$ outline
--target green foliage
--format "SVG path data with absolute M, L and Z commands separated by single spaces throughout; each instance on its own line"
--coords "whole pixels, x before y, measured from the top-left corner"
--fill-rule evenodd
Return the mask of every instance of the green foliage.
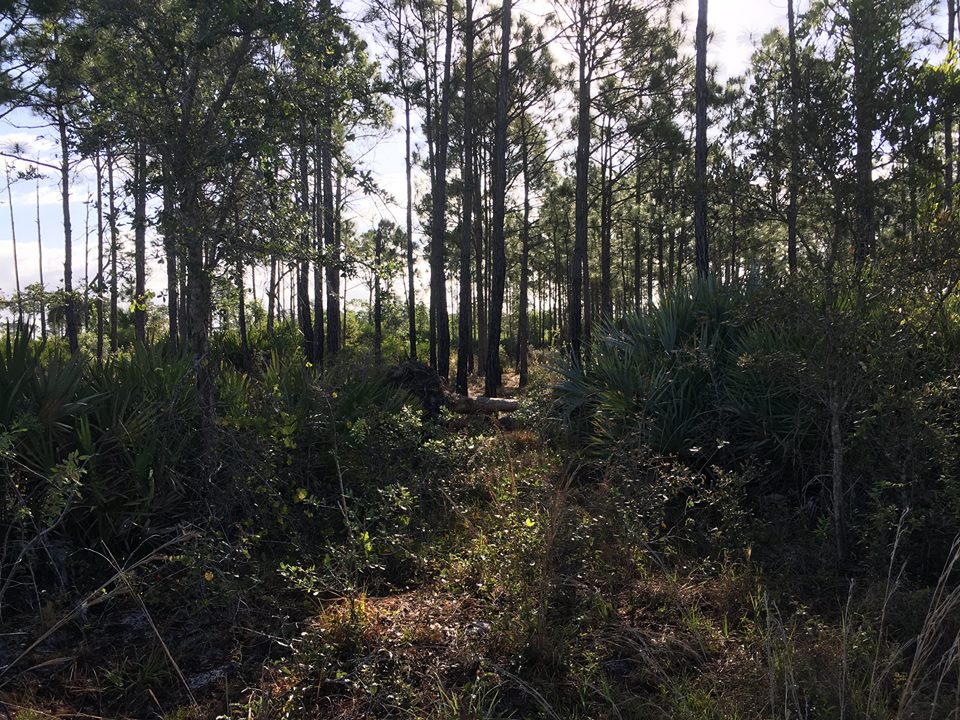
M 713 462 L 718 458 L 763 459 L 765 452 L 784 447 L 792 434 L 801 433 L 802 407 L 784 377 L 758 369 L 756 357 L 769 362 L 771 352 L 784 352 L 799 344 L 788 325 L 746 316 L 749 298 L 740 291 L 707 281 L 670 294 L 645 315 L 628 315 L 621 323 L 604 325 L 596 334 L 584 363 L 562 369 L 562 380 L 557 386 L 558 408 L 568 423 L 600 453 L 624 443 Z

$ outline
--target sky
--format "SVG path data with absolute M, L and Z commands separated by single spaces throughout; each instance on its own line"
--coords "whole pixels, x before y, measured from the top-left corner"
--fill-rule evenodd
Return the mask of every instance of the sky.
M 713 37 L 708 49 L 708 62 L 715 67 L 721 79 L 742 73 L 748 65 L 754 42 L 774 26 L 786 26 L 786 0 L 709 0 L 708 24 Z M 39 181 L 39 211 L 45 286 L 49 291 L 63 286 L 64 241 L 59 180 L 55 172 L 43 169 L 45 177 Z M 94 192 L 93 172 L 89 167 L 79 167 L 72 178 L 71 209 L 74 241 L 73 258 L 75 287 L 81 287 L 85 277 L 85 251 L 89 250 L 90 278 L 96 273 L 96 210 L 86 202 Z M 37 225 L 37 185 L 33 182 L 14 182 L 11 189 L 21 288 L 39 281 L 40 271 Z M 405 195 L 403 132 L 399 125 L 376 144 L 365 148 L 364 163 L 381 187 L 402 203 Z M 59 153 L 50 129 L 42 127 L 42 121 L 25 111 L 17 111 L 0 122 L 0 151 L 8 153 L 16 142 L 26 149 L 25 155 L 56 163 Z M 5 179 L 0 171 L 0 294 L 11 295 L 15 288 L 13 243 Z M 357 198 L 351 202 L 350 212 L 360 232 L 376 225 L 382 217 L 403 225 L 405 215 L 401 206 L 370 198 Z M 148 258 L 148 288 L 159 293 L 165 285 L 165 272 L 149 253 Z M 685 0 L 685 13 L 690 20 L 690 34 L 697 12 L 697 0 Z M 366 292 L 355 279 L 348 285 L 348 298 L 366 297 Z M 420 270 L 417 293 L 425 293 L 426 274 Z M 515 0 L 515 8 L 522 13 L 526 0 Z M 14 163 L 13 176 L 17 166 L 24 169 L 25 163 Z M 351 0 L 352 5 L 363 0 Z

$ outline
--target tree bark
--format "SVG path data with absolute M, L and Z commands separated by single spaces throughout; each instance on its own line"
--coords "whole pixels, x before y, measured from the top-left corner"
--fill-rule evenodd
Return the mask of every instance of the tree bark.
M 472 351 L 471 344 L 473 329 L 471 306 L 471 247 L 473 240 L 473 201 L 474 187 L 473 164 L 473 123 L 474 43 L 473 0 L 466 0 L 464 37 L 465 47 L 464 108 L 463 117 L 463 162 L 462 166 L 463 182 L 461 234 L 460 241 L 458 344 L 456 390 L 465 397 L 468 393 L 468 369 Z
M 403 90 L 405 125 L 405 164 L 406 186 L 406 256 L 408 283 L 408 299 L 407 304 L 409 352 L 410 359 L 415 361 L 417 357 L 416 300 L 414 262 L 413 217 L 412 162 L 411 139 L 411 110 L 410 91 L 405 78 L 406 69 L 404 61 L 402 34 L 402 12 L 398 11 L 398 70 L 403 83 Z
M 954 165 L 954 113 L 951 97 L 946 102 L 946 107 L 944 113 L 944 154 L 945 158 L 944 175 L 944 198 L 947 209 L 953 208 Z M 948 47 L 955 51 L 954 43 L 955 39 L 955 26 L 957 19 L 957 13 L 956 0 L 947 0 L 948 29 L 947 34 Z
M 139 343 L 146 343 L 146 322 L 147 300 L 145 283 L 146 279 L 146 199 L 147 191 L 146 178 L 147 162 L 145 145 L 138 140 L 135 147 L 134 168 L 134 227 L 135 261 L 134 315 L 135 337 Z
M 501 37 L 500 60 L 497 88 L 493 168 L 493 209 L 491 242 L 493 255 L 491 273 L 491 288 L 485 386 L 486 396 L 496 396 L 502 384 L 502 372 L 499 355 L 506 274 L 505 233 L 506 186 L 507 175 L 506 157 L 510 72 L 510 52 L 512 0 L 504 0 L 501 10 Z
M 313 274 L 314 306 L 313 329 L 313 362 L 320 366 L 324 362 L 325 344 L 324 317 L 323 297 L 324 293 L 323 282 L 324 265 L 323 260 L 323 242 L 324 214 L 322 208 L 322 197 L 323 175 L 318 127 L 314 126 L 313 138 L 314 142 L 313 154 L 314 166 L 314 189 L 312 197 L 312 212 L 314 234 L 312 248 L 315 258 Z
M 435 157 L 435 184 L 433 190 L 432 223 L 430 254 L 431 280 L 431 308 L 436 338 L 434 364 L 442 378 L 449 378 L 449 360 L 450 348 L 449 323 L 446 294 L 445 249 L 447 198 L 446 177 L 449 137 L 449 118 L 453 28 L 453 0 L 446 0 L 446 32 L 438 132 Z
M 173 186 L 169 178 L 165 176 L 163 192 L 164 214 L 163 240 L 164 244 L 167 277 L 168 311 L 168 340 L 174 349 L 178 349 L 180 345 L 180 335 L 181 331 L 179 327 L 180 305 L 178 270 L 178 255 L 176 247 L 176 235 L 173 229 L 175 200 Z M 103 274 L 102 248 L 103 230 L 99 201 L 98 203 L 98 229 L 100 237 L 100 273 Z M 101 321 L 99 329 L 99 346 L 102 350 L 102 333 L 103 329 Z M 102 316 L 102 292 L 99 305 Z
M 795 275 L 798 268 L 797 243 L 798 193 L 799 179 L 799 132 L 798 127 L 799 105 L 799 73 L 796 49 L 796 38 L 794 0 L 787 0 L 789 57 L 790 69 L 790 153 L 788 216 L 788 266 L 790 275 Z
M 853 76 L 856 186 L 855 191 L 855 209 L 857 221 L 854 232 L 854 257 L 859 270 L 873 247 L 876 233 L 875 222 L 875 205 L 873 171 L 873 134 L 876 121 L 873 95 L 877 70 L 872 39 L 874 35 L 872 28 L 874 13 L 873 5 L 862 0 L 856 0 L 850 4 L 850 37 L 853 50 Z
M 517 351 L 519 387 L 525 387 L 528 381 L 529 325 L 528 308 L 530 241 L 530 215 L 531 209 L 529 185 L 529 147 L 525 115 L 520 115 L 520 126 L 521 157 L 523 180 L 523 217 L 521 233 L 520 283 L 519 287 L 518 310 Z
M 70 352 L 76 355 L 79 351 L 79 337 L 72 278 L 72 230 L 70 210 L 70 178 L 69 149 L 66 118 L 63 106 L 59 101 L 59 91 L 58 89 L 56 111 L 61 153 L 60 173 L 65 255 L 64 264 L 64 290 L 66 298 L 66 331 Z
M 609 121 L 603 129 L 603 140 L 604 148 L 601 154 L 601 183 L 600 234 L 601 238 L 600 267 L 601 274 L 600 287 L 600 314 L 604 320 L 609 320 L 612 316 L 613 311 L 612 288 L 612 207 L 611 129 Z
M 112 352 L 118 349 L 118 273 L 119 236 L 117 224 L 114 177 L 114 165 L 115 159 L 112 154 L 108 153 L 107 160 L 108 190 L 108 202 L 109 208 L 108 217 L 111 238 L 110 247 L 110 265 L 111 269 L 110 292 L 110 324 L 109 328 L 110 348 Z
M 579 13 L 576 45 L 578 65 L 578 99 L 575 204 L 575 236 L 573 256 L 571 260 L 571 275 L 568 306 L 570 316 L 569 333 L 573 356 L 577 363 L 581 360 L 583 304 L 584 269 L 587 255 L 588 215 L 588 182 L 591 129 L 591 73 L 588 67 L 588 57 L 591 50 L 588 45 L 587 28 L 588 14 L 585 0 L 578 0 Z
M 40 311 L 41 331 L 41 338 L 45 341 L 47 337 L 45 293 L 45 285 L 43 273 L 43 263 L 42 232 L 40 216 L 40 203 L 39 178 L 36 182 L 36 219 L 38 251 L 38 264 L 40 287 L 39 307 Z M 100 243 L 100 272 L 102 272 L 102 228 L 101 226 Z M 101 350 L 102 348 L 102 335 L 101 337 Z
M 374 301 L 373 305 L 374 315 L 374 335 L 373 339 L 374 363 L 379 366 L 382 362 L 382 315 L 381 282 L 382 244 L 382 226 L 378 226 L 375 235 L 374 293 Z
M 326 264 L 327 298 L 327 326 L 326 349 L 330 355 L 335 355 L 339 350 L 340 322 L 339 289 L 339 250 L 336 239 L 335 214 L 335 204 L 332 159 L 332 130 L 327 126 L 323 131 L 324 135 L 321 145 L 321 158 L 323 178 L 323 229 Z
M 634 261 L 634 312 L 638 314 L 641 312 L 643 303 L 643 284 L 642 251 L 641 246 L 642 228 L 640 209 L 642 202 L 642 166 L 640 162 L 640 150 L 638 146 L 637 153 L 634 204 L 633 239 Z
M 299 171 L 299 202 L 302 227 L 300 237 L 300 256 L 297 268 L 297 316 L 301 333 L 303 354 L 310 363 L 316 362 L 310 296 L 310 266 L 309 257 L 312 251 L 309 225 L 310 209 L 310 199 L 307 125 L 305 115 L 301 112 L 299 119 L 298 147 Z
M 15 281 L 15 285 L 17 309 L 17 318 L 18 324 L 23 324 L 24 320 L 23 303 L 23 296 L 20 282 L 19 269 L 14 214 L 14 207 L 12 199 L 12 183 L 10 175 L 10 167 L 8 163 L 5 170 L 9 213 L 12 237 L 12 249 Z
M 709 246 L 707 222 L 707 195 L 706 180 L 707 158 L 707 71 L 706 62 L 707 40 L 707 18 L 708 0 L 699 0 L 696 33 L 695 97 L 696 105 L 695 172 L 695 223 L 696 264 L 698 277 L 705 278 L 709 275 Z

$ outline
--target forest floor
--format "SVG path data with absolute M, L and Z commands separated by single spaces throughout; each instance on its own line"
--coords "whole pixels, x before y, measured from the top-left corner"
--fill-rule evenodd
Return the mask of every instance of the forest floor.
M 379 593 L 345 582 L 338 593 L 290 582 L 290 577 L 324 565 L 326 558 L 303 558 L 300 571 L 237 558 L 238 547 L 203 547 L 187 535 L 108 589 L 71 606 L 51 598 L 37 618 L 4 618 L 0 628 L 0 668 L 24 654 L 0 681 L 0 716 L 11 719 L 129 717 L 198 718 L 438 718 L 673 718 L 836 717 L 838 672 L 869 674 L 858 663 L 873 652 L 868 629 L 879 599 L 875 593 L 844 608 L 846 586 L 835 578 L 810 576 L 776 580 L 751 558 L 751 548 L 732 547 L 721 557 L 682 555 L 643 540 L 642 510 L 606 476 L 585 486 L 572 481 L 572 463 L 531 428 L 500 430 L 495 422 L 482 432 L 465 430 L 474 451 L 465 477 L 474 501 L 459 503 L 449 529 L 419 543 L 411 582 Z M 917 624 L 909 597 L 895 608 L 900 625 Z M 845 641 L 852 633 L 862 633 L 853 657 Z M 860 696 L 840 700 L 864 710 Z M 200 553 L 204 579 L 193 580 Z

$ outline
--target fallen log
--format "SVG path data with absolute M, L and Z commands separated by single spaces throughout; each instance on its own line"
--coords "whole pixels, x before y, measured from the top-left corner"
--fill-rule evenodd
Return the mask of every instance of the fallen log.
M 513 399 L 499 398 L 494 398 L 482 396 L 472 398 L 458 395 L 448 398 L 448 407 L 454 412 L 462 414 L 491 414 L 501 412 L 515 412 L 519 407 L 519 402 Z
M 517 400 L 503 398 L 477 397 L 471 398 L 452 393 L 433 367 L 414 361 L 405 361 L 389 369 L 387 373 L 387 381 L 394 386 L 404 389 L 419 400 L 427 417 L 437 417 L 441 408 L 445 407 L 458 414 L 471 415 L 484 415 L 515 412 L 520 406 Z

